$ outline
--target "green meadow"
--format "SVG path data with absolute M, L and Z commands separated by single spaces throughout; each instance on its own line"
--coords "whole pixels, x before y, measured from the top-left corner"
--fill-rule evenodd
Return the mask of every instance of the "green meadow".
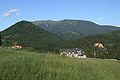
M 120 80 L 120 62 L 116 61 L 100 59 L 90 58 L 82 59 L 66 57 L 62 57 L 58 55 L 45 53 L 40 53 L 24 51 L 20 50 L 7 49 L 0 48 L 0 80 Z

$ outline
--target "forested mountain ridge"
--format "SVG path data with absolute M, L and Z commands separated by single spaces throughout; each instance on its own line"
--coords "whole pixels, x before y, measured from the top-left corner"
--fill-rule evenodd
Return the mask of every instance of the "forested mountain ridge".
M 88 36 L 93 35 L 105 33 L 113 31 L 120 30 L 120 28 L 115 26 L 101 25 L 95 23 L 90 21 L 80 20 L 74 20 L 67 19 L 63 20 L 57 21 L 48 20 L 44 21 L 46 20 L 38 21 L 33 21 L 33 25 L 34 24 L 46 30 L 59 36 L 63 38 L 68 40 L 71 39 L 77 39 L 84 36 Z
M 30 22 L 26 21 L 21 21 L 15 24 L 3 31 L 1 33 L 3 41 L 3 46 L 11 46 L 15 44 L 17 44 L 21 45 L 25 47 L 32 47 L 39 50 L 47 50 L 52 48 L 58 45 L 59 43 L 57 42 L 60 42 L 60 38 L 57 36 L 47 31 L 46 31 L 43 29 L 35 25 Z

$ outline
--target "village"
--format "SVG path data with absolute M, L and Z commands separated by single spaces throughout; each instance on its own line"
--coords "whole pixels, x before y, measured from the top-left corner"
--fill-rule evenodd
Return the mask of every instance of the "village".
M 78 48 L 67 48 L 65 49 L 60 49 L 60 56 L 64 56 L 63 55 L 65 56 L 79 58 L 84 58 L 84 59 L 88 57 L 85 55 L 85 53 L 82 49 Z M 98 49 L 104 49 L 105 48 L 102 43 L 96 43 L 92 45 L 94 46 L 94 47 Z M 96 56 L 96 52 L 94 52 L 94 56 Z

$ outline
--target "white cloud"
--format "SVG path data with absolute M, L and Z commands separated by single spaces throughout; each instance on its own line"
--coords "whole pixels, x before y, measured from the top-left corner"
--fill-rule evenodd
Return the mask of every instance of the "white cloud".
M 12 14 L 8 13 L 6 13 L 2 16 L 7 17 L 5 16 L 10 16 Z
M 103 20 L 104 18 L 103 17 L 99 17 L 98 20 Z
M 16 15 L 20 15 L 20 13 L 16 13 Z
M 8 11 L 11 13 L 13 13 L 19 11 L 18 9 L 13 9 Z
M 20 14 L 18 9 L 12 9 L 8 11 L 3 14 L 3 17 L 5 17 L 13 15 L 13 14 L 20 15 Z

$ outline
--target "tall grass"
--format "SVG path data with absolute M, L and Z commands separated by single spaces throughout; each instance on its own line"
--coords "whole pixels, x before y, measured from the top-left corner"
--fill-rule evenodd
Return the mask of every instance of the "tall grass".
M 38 53 L 23 51 L 14 50 L 10 49 L 0 49 L 0 80 L 120 80 L 120 63 L 118 62 L 110 61 L 99 59 L 80 59 L 64 57 L 61 57 L 57 55 L 54 55 L 42 53 Z

